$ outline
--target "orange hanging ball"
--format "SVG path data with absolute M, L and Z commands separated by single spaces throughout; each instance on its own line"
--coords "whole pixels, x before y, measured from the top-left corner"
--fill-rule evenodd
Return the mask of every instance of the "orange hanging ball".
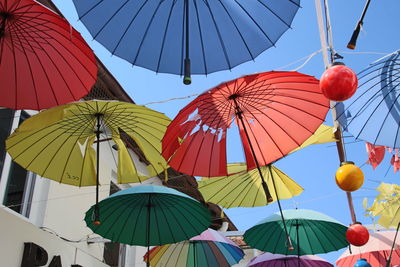
M 335 177 L 337 185 L 343 190 L 348 192 L 352 192 L 357 190 L 363 185 L 364 179 L 364 175 L 360 168 L 354 165 L 354 163 L 350 161 L 346 161 L 348 162 L 343 162 L 342 161 L 341 166 L 336 172 L 336 173 Z
M 320 89 L 324 96 L 330 100 L 340 102 L 348 99 L 353 96 L 356 91 L 358 84 L 358 80 L 356 75 L 353 70 L 343 64 L 338 62 L 334 65 L 326 70 L 321 77 L 319 85 L 320 85 Z

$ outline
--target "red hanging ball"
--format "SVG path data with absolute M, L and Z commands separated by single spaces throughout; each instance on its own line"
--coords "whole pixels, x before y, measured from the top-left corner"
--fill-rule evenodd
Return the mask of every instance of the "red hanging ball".
M 368 242 L 369 238 L 369 233 L 366 227 L 365 227 L 359 223 L 356 223 L 351 225 L 348 229 L 346 233 L 346 238 L 349 243 L 355 246 L 362 246 L 366 244 Z
M 344 65 L 340 65 L 343 63 L 338 63 L 326 70 L 321 77 L 319 85 L 322 93 L 324 94 L 324 96 L 330 100 L 340 102 L 348 99 L 353 96 L 357 88 L 358 84 L 358 80 L 356 74 L 348 67 Z

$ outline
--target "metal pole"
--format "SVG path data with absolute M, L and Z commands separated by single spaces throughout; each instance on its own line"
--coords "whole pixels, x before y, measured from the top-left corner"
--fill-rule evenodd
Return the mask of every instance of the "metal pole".
M 362 13 L 362 14 L 358 22 L 349 42 L 347 46 L 347 48 L 351 49 L 355 49 L 358 36 L 362 27 L 364 18 L 370 3 L 370 0 L 367 0 L 363 10 Z
M 268 203 L 273 201 L 271 194 L 266 183 L 260 167 L 253 147 L 246 127 L 243 118 L 242 113 L 243 113 L 238 104 L 236 100 L 237 96 L 239 95 L 233 95 L 229 98 L 233 99 L 235 106 L 236 114 L 239 119 L 241 123 L 251 150 L 252 154 L 262 181 L 262 185 L 265 193 L 266 195 L 267 203 L 266 203 L 268 206 Z M 273 183 L 281 216 L 286 236 L 288 242 L 287 246 L 289 250 L 293 250 L 292 242 L 288 233 L 285 221 L 283 214 L 282 209 L 277 192 L 275 184 L 274 179 L 272 178 Z M 272 174 L 271 172 L 271 178 L 272 176 L 273 178 Z
M 151 199 L 151 194 L 148 194 L 147 214 L 147 234 L 146 240 L 147 246 L 147 257 L 146 266 L 149 267 L 150 267 L 150 256 L 149 252 L 150 240 L 150 217 Z
M 392 245 L 391 249 L 390 254 L 387 260 L 386 267 L 390 267 L 391 260 L 394 247 L 396 243 L 396 240 L 400 225 L 400 222 L 399 222 L 397 227 L 394 239 Z
M 183 83 L 187 85 L 191 84 L 190 62 L 189 55 L 189 1 L 187 0 L 185 0 L 184 4 L 185 6 L 185 50 L 184 69 L 184 78 Z
M 298 267 L 300 267 L 300 246 L 299 242 L 300 244 L 299 239 L 299 224 L 297 218 L 296 221 L 296 234 L 297 250 L 297 255 L 298 263 Z
M 336 119 L 336 113 L 335 102 L 331 100 L 331 107 L 334 124 L 336 128 L 335 137 L 337 141 L 336 142 L 337 149 L 340 162 L 341 163 L 346 161 L 346 158 L 342 136 L 342 130 L 339 124 Z M 327 49 L 328 45 L 326 39 L 322 37 L 325 36 L 324 23 L 322 19 L 322 9 L 321 5 L 320 0 L 315 0 L 315 4 L 316 8 L 318 25 L 319 26 L 321 46 L 323 50 Z M 355 213 L 351 194 L 350 192 L 346 192 L 347 199 L 350 213 L 353 223 L 357 222 Z M 327 53 L 323 53 L 324 63 L 326 69 L 330 67 L 329 61 Z M 329 11 L 327 9 L 326 14 L 329 14 Z M 330 44 L 330 47 L 333 47 L 333 44 Z M 332 62 L 330 63 L 334 63 L 332 58 Z
M 101 224 L 100 223 L 100 213 L 98 204 L 99 200 L 99 171 L 100 151 L 100 132 L 101 134 L 100 128 L 101 124 L 100 123 L 100 119 L 102 115 L 103 114 L 95 114 L 95 115 L 97 119 L 97 130 L 95 131 L 96 135 L 97 143 L 96 148 L 97 146 L 96 157 L 97 155 L 96 162 L 96 198 L 95 211 L 94 209 L 95 214 L 95 218 L 94 223 L 97 225 Z

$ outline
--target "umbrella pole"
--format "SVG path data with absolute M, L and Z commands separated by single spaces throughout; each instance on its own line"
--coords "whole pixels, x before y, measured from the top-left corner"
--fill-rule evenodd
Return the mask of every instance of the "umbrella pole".
M 102 114 L 99 113 L 95 114 L 95 115 L 97 119 L 97 128 L 95 132 L 96 134 L 97 142 L 96 147 L 97 145 L 96 154 L 97 158 L 96 159 L 96 202 L 94 212 L 94 222 L 92 222 L 96 225 L 100 225 L 101 224 L 99 216 L 100 214 L 98 203 L 99 201 L 99 169 L 100 149 L 100 132 L 101 134 L 100 125 L 101 127 L 100 120 Z
M 280 213 L 284 227 L 284 228 L 286 235 L 288 243 L 287 246 L 289 250 L 293 250 L 294 248 L 291 241 L 287 228 L 286 224 L 282 210 L 282 209 L 279 197 L 278 196 L 277 190 L 274 178 L 273 179 L 273 174 L 271 169 L 271 165 L 268 165 L 268 169 L 270 173 L 273 184 L 274 190 L 275 190 L 275 194 L 277 199 L 278 206 L 280 211 Z
M 297 249 L 297 253 L 298 267 L 300 267 L 300 251 L 299 236 L 299 224 L 297 218 L 296 220 L 296 235 Z
M 191 77 L 189 53 L 189 1 L 187 0 L 184 1 L 185 11 L 185 50 L 184 69 L 184 76 L 183 83 L 186 85 L 190 85 L 191 83 Z
M 386 267 L 390 267 L 392 255 L 394 247 L 396 243 L 396 240 L 400 225 L 400 221 L 397 226 L 397 227 L 394 239 L 392 245 L 389 256 L 387 260 Z
M 147 206 L 147 234 L 146 240 L 147 250 L 147 257 L 146 266 L 149 267 L 150 267 L 150 256 L 149 252 L 150 240 L 150 217 L 151 199 L 151 194 L 148 194 L 148 202 L 146 206 Z
M 239 95 L 234 94 L 234 95 L 229 96 L 231 97 L 229 98 L 233 100 L 235 105 L 236 115 L 239 119 L 241 123 L 245 133 L 248 142 L 255 162 L 260 176 L 262 181 L 262 185 L 265 193 L 266 194 L 267 202 L 266 204 L 273 201 L 272 197 L 269 191 L 268 187 L 266 183 L 260 167 L 256 157 L 256 155 L 253 147 L 246 127 L 244 122 L 242 113 L 243 113 L 238 104 L 236 100 L 236 99 Z M 282 209 L 276 189 L 275 183 L 271 172 L 271 176 L 275 190 L 275 192 L 277 199 L 278 205 L 280 212 L 284 228 L 288 243 L 287 246 L 289 250 L 293 250 L 292 242 L 291 242 L 286 225 L 283 214 Z

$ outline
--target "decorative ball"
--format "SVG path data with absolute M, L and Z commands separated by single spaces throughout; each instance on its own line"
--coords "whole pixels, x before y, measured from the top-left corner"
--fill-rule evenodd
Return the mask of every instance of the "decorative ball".
M 337 64 L 331 67 L 326 70 L 321 77 L 319 85 L 320 85 L 320 89 L 324 96 L 330 100 L 340 102 L 348 99 L 353 96 L 357 88 L 358 84 L 358 80 L 356 75 L 353 70 L 346 66 Z
M 361 258 L 360 260 L 359 258 L 354 266 L 355 267 L 372 267 L 367 261 L 366 259 Z
M 364 179 L 364 175 L 360 168 L 356 167 L 353 162 L 347 161 L 349 162 L 343 162 L 342 161 L 341 166 L 336 172 L 336 173 L 335 177 L 337 185 L 343 190 L 348 192 L 352 192 L 357 190 L 363 185 Z
M 368 242 L 369 238 L 369 233 L 367 229 L 360 223 L 355 223 L 350 226 L 346 232 L 346 238 L 349 243 L 355 246 L 362 246 L 366 244 Z

